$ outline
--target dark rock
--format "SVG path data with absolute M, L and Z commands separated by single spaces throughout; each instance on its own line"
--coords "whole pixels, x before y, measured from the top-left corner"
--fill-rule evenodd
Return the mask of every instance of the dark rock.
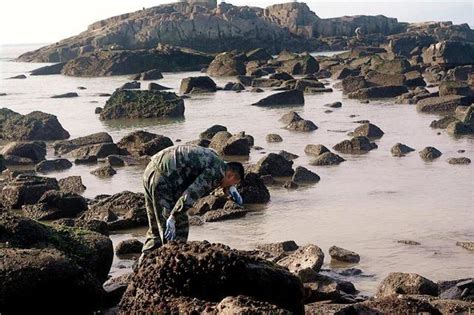
M 224 209 L 212 210 L 205 213 L 202 217 L 202 219 L 206 222 L 218 222 L 228 220 L 241 218 L 245 216 L 248 212 L 248 211 L 238 207 L 231 208 L 227 208 L 226 205 Z M 233 201 L 229 201 L 229 202 L 233 203 Z
M 7 79 L 26 79 L 27 77 L 26 75 L 22 74 L 21 75 L 17 75 L 9 78 Z
M 219 125 L 213 125 L 201 133 L 199 136 L 200 139 L 204 139 L 211 140 L 214 136 L 216 134 L 219 132 L 223 131 L 227 131 L 227 129 L 225 126 Z
M 6 168 L 5 160 L 3 156 L 3 155 L 0 154 L 0 172 L 3 172 Z
M 303 132 L 308 132 L 313 131 L 318 129 L 318 128 L 312 121 L 303 119 L 301 120 L 295 121 L 286 126 L 286 129 Z
M 426 64 L 439 65 L 446 67 L 452 67 L 461 65 L 465 65 L 474 64 L 474 45 L 473 43 L 458 41 L 442 41 L 435 44 L 430 45 L 423 53 L 423 60 Z
M 305 151 L 306 154 L 314 156 L 318 156 L 324 153 L 329 152 L 331 151 L 323 145 L 320 144 L 316 145 L 310 144 L 306 146 L 304 151 Z
M 141 156 L 145 155 L 152 156 L 164 149 L 174 145 L 170 138 L 141 130 L 139 130 L 131 133 L 122 138 L 117 144 L 118 147 L 128 153 L 134 156 Z
M 27 205 L 36 204 L 45 192 L 52 190 L 59 190 L 58 181 L 54 178 L 41 177 L 26 175 L 20 175 L 6 184 L 3 188 L 0 197 L 0 203 L 9 208 L 18 209 L 23 205 Z
M 102 112 L 103 108 L 99 107 L 96 107 L 94 111 L 95 114 L 100 114 Z
M 459 95 L 447 95 L 449 96 L 432 97 L 424 98 L 417 102 L 417 110 L 421 112 L 430 112 L 428 113 L 437 112 L 453 112 L 458 106 L 469 105 L 472 100 L 468 97 Z
M 161 91 L 169 90 L 173 89 L 153 82 L 150 82 L 148 85 L 148 90 L 151 91 Z
M 377 290 L 376 296 L 379 298 L 389 297 L 388 296 L 401 294 L 405 295 L 410 294 L 424 294 L 428 295 L 437 296 L 438 294 L 438 286 L 432 281 L 417 274 L 411 273 L 398 273 L 394 272 L 389 274 L 380 284 Z
M 239 156 L 248 156 L 250 152 L 250 145 L 248 139 L 244 137 L 237 135 L 232 136 L 231 134 L 226 131 L 222 131 L 215 134 L 210 142 L 209 147 L 217 151 L 220 155 Z
M 278 154 L 291 161 L 298 158 L 299 156 L 295 154 L 288 152 L 284 150 L 281 150 Z
M 100 144 L 86 145 L 77 148 L 68 153 L 71 157 L 80 158 L 90 156 L 94 156 L 98 158 L 104 158 L 110 155 L 115 154 L 119 154 L 120 150 L 116 144 L 112 143 L 104 143 Z
M 366 123 L 356 128 L 352 134 L 354 136 L 362 136 L 375 139 L 380 138 L 384 135 L 384 133 L 379 127 L 375 125 L 370 123 Z
M 471 160 L 469 158 L 465 157 L 459 157 L 457 158 L 452 158 L 448 159 L 448 163 L 450 164 L 457 165 L 466 165 L 471 163 Z
M 79 165 L 85 165 L 92 164 L 96 164 L 98 160 L 97 157 L 98 156 L 84 156 L 86 157 L 81 157 L 77 158 L 74 160 L 74 164 Z
M 359 71 L 357 70 L 346 67 L 343 67 L 333 73 L 331 77 L 334 80 L 341 80 L 346 78 L 350 76 L 355 76 L 359 75 Z
M 369 139 L 366 137 L 361 136 L 357 136 L 349 140 L 345 140 L 339 143 L 332 147 L 337 151 L 342 153 L 353 154 L 358 154 L 365 153 L 373 149 L 377 149 L 377 145 L 375 143 L 371 143 Z
M 301 55 L 296 55 L 289 58 L 285 60 L 281 60 L 283 58 L 279 58 L 282 62 L 282 64 L 279 68 L 279 71 L 288 73 L 292 75 L 298 75 L 311 74 L 315 73 L 319 71 L 319 63 L 315 58 L 308 54 Z
M 363 99 L 382 98 L 392 98 L 408 92 L 408 89 L 404 86 L 373 86 L 375 87 L 363 88 L 348 94 L 349 98 Z
M 217 77 L 220 76 L 231 76 L 244 75 L 246 71 L 243 59 L 246 59 L 246 57 L 243 58 L 241 55 L 230 52 L 225 52 L 217 55 L 214 59 L 209 65 L 206 72 L 211 76 Z
M 41 67 L 31 71 L 30 75 L 34 76 L 37 75 L 52 75 L 61 74 L 61 72 L 65 64 L 66 63 L 58 63 L 52 65 Z
M 470 88 L 468 84 L 466 82 L 450 81 L 444 81 L 440 83 L 439 88 L 439 96 L 454 95 L 462 95 L 466 96 L 469 95 L 473 93 Z
M 357 76 L 355 77 L 348 77 L 342 80 L 341 84 L 342 84 L 343 93 L 345 94 L 349 94 L 357 91 L 361 89 L 366 88 L 368 87 L 368 83 L 366 81 L 364 76 Z
M 180 93 L 182 94 L 186 94 L 193 93 L 193 90 L 198 90 L 204 92 L 216 92 L 217 88 L 216 89 L 216 84 L 210 77 L 206 76 L 201 76 L 197 77 L 192 77 L 186 78 L 181 81 L 180 89 Z
M 303 92 L 296 90 L 292 90 L 290 91 L 286 91 L 274 94 L 271 95 L 253 104 L 259 106 L 274 106 L 297 105 L 304 105 L 304 96 Z
M 260 175 L 250 172 L 245 175 L 243 180 L 238 184 L 236 188 L 242 197 L 244 204 L 262 204 L 270 202 L 270 194 L 263 179 Z
M 72 167 L 72 163 L 69 160 L 65 159 L 57 159 L 53 160 L 46 160 L 39 163 L 35 166 L 35 171 L 40 173 L 44 173 L 58 171 L 64 170 L 68 169 Z
M 359 254 L 349 250 L 335 246 L 331 246 L 329 250 L 329 254 L 333 260 L 336 260 L 342 262 L 353 263 L 357 263 L 361 260 Z
M 311 273 L 311 276 L 307 280 L 305 284 L 305 289 L 309 291 L 306 298 L 305 303 L 309 303 L 317 301 L 330 301 L 334 303 L 345 303 L 347 294 L 357 294 L 357 291 L 352 283 L 347 281 L 339 280 L 338 278 L 334 278 L 327 275 Z M 349 300 L 349 303 L 354 302 Z
M 442 154 L 440 151 L 433 147 L 426 147 L 421 151 L 419 153 L 420 157 L 424 160 L 427 161 L 431 161 L 440 157 Z
M 86 187 L 83 185 L 81 176 L 68 176 L 70 177 L 63 178 L 58 181 L 58 183 L 60 191 L 72 193 L 81 194 L 85 191 Z
M 69 193 L 52 190 L 44 193 L 35 205 L 24 205 L 23 210 L 27 217 L 37 220 L 54 220 L 62 218 L 71 218 L 88 209 L 87 201 L 81 196 L 73 193 Z
M 298 184 L 299 183 L 316 183 L 320 181 L 320 177 L 315 173 L 301 166 L 295 167 L 295 171 L 292 178 L 292 181 Z
M 60 141 L 56 141 L 53 146 L 54 150 L 55 150 L 55 154 L 60 155 L 66 154 L 78 148 L 85 146 L 89 146 L 97 144 L 112 143 L 113 141 L 112 137 L 108 133 L 104 132 L 100 132 L 86 136 L 73 139 L 69 140 Z
M 294 122 L 299 121 L 304 119 L 297 113 L 293 111 L 291 111 L 286 114 L 285 114 L 278 120 L 281 122 L 285 124 L 286 125 L 288 125 Z
M 371 70 L 374 70 L 380 73 L 389 74 L 396 74 L 405 73 L 411 70 L 411 66 L 408 60 L 403 58 L 397 58 L 390 60 L 384 60 L 379 57 L 371 58 L 370 67 Z
M 194 203 L 192 208 L 188 211 L 189 214 L 194 215 L 202 215 L 209 211 L 221 209 L 223 209 L 228 200 L 226 197 L 213 195 L 209 195 L 199 199 Z
M 474 132 L 474 126 L 468 125 L 463 123 L 459 121 L 457 121 L 450 123 L 446 128 L 446 132 L 451 135 L 458 135 L 473 134 Z
M 106 165 L 98 168 L 90 172 L 90 174 L 100 177 L 104 178 L 111 177 L 117 173 L 115 169 L 111 166 L 110 165 Z
M 288 315 L 292 313 L 287 310 L 266 302 L 258 301 L 243 295 L 237 296 L 230 296 L 223 299 L 216 307 L 216 311 L 220 314 L 249 314 L 253 313 L 266 314 L 273 314 Z
M 422 75 L 419 71 L 411 71 L 404 74 L 405 78 L 404 86 L 405 85 L 408 87 L 419 87 L 426 86 L 426 83 Z
M 388 313 L 401 314 L 417 314 L 421 313 L 434 314 L 441 314 L 438 310 L 427 301 L 423 300 L 410 296 L 387 296 L 385 297 L 379 298 L 367 301 L 362 304 L 370 310 L 371 314 L 384 314 Z
M 241 76 L 237 76 L 237 78 L 238 82 L 245 86 L 252 86 L 253 79 L 256 77 L 251 76 L 239 75 Z
M 342 107 L 342 103 L 340 102 L 335 102 L 333 103 L 332 103 L 324 105 L 324 106 L 332 108 L 340 108 Z
M 304 92 L 313 88 L 323 88 L 325 87 L 324 84 L 316 80 L 299 79 L 298 81 L 297 79 L 294 85 L 294 89 Z
M 63 219 L 56 220 L 52 222 L 53 224 L 62 226 L 73 227 L 89 230 L 95 232 L 96 232 L 105 236 L 109 236 L 109 231 L 106 223 L 102 221 L 98 220 L 86 220 L 67 218 L 61 218 Z
M 129 240 L 120 241 L 115 248 L 115 254 L 118 256 L 122 255 L 139 254 L 141 253 L 143 245 L 143 243 L 136 239 L 127 239 Z
M 42 140 L 46 141 L 51 140 L 60 140 L 69 138 L 69 134 L 60 124 L 56 116 L 38 111 L 32 112 L 26 115 L 22 115 L 5 108 L 1 108 L 0 111 L 0 139 L 7 140 L 27 141 L 30 140 Z
M 263 78 L 253 78 L 252 81 L 251 86 L 254 87 L 262 88 L 279 87 L 282 85 L 282 81 L 273 79 Z
M 448 115 L 438 120 L 435 120 L 431 122 L 430 126 L 431 128 L 440 129 L 446 129 L 448 126 L 450 124 L 457 121 L 457 120 L 454 116 L 450 115 Z
M 275 143 L 284 141 L 283 140 L 283 139 L 280 135 L 276 134 L 268 134 L 266 137 L 266 141 L 270 143 Z
M 275 177 L 280 177 L 291 176 L 295 173 L 292 168 L 293 162 L 288 160 L 283 157 L 279 155 L 274 153 L 270 153 L 258 161 L 257 164 L 252 167 L 252 171 L 260 175 L 271 175 Z
M 294 80 L 294 78 L 289 74 L 285 72 L 276 72 L 278 73 L 271 74 L 269 77 L 269 79 L 283 81 Z
M 287 181 L 283 184 L 283 188 L 289 189 L 290 190 L 299 188 L 299 185 L 293 181 L 291 180 L 292 181 Z
M 344 159 L 338 155 L 331 152 L 326 152 L 319 155 L 315 158 L 310 161 L 310 165 L 318 166 L 322 166 L 337 165 L 346 160 Z
M 373 86 L 400 86 L 405 85 L 405 76 L 406 75 L 397 73 L 395 74 L 391 74 L 381 73 L 374 71 L 369 71 L 371 72 L 367 73 L 365 77 L 368 83 Z
M 140 76 L 138 80 L 148 81 L 153 80 L 158 80 L 163 78 L 163 76 L 160 70 L 156 69 L 152 69 L 144 72 L 140 74 Z
M 14 155 L 5 155 L 4 157 L 4 161 L 5 165 L 10 166 L 30 166 L 35 164 L 36 163 L 32 160 L 28 158 L 19 157 Z
M 397 243 L 408 245 L 417 246 L 417 245 L 421 245 L 420 243 L 415 241 L 409 240 L 397 240 Z
M 253 88 L 252 87 L 251 92 L 256 93 L 260 93 L 264 92 L 264 90 L 260 88 Z
M 391 152 L 392 156 L 397 157 L 402 157 L 411 152 L 415 151 L 415 149 L 401 143 L 397 143 L 391 148 Z
M 75 92 L 69 92 L 67 93 L 51 96 L 51 98 L 72 98 L 80 96 Z
M 38 141 L 33 142 L 12 142 L 6 145 L 0 152 L 0 154 L 6 156 L 11 155 L 24 158 L 27 158 L 31 160 L 35 163 L 39 162 L 45 159 L 46 153 L 46 143 Z
M 152 91 L 136 90 L 138 91 L 122 90 L 117 90 L 107 101 L 102 112 L 100 114 L 100 119 L 105 120 L 125 118 L 133 119 L 138 118 L 157 118 L 180 117 L 184 116 L 184 101 L 174 93 L 168 92 Z
M 116 309 L 118 304 L 119 304 L 122 297 L 126 290 L 131 278 L 132 273 L 126 273 L 119 276 L 111 278 L 103 284 L 103 287 L 106 292 L 106 295 L 104 303 L 104 307 L 109 308 Z

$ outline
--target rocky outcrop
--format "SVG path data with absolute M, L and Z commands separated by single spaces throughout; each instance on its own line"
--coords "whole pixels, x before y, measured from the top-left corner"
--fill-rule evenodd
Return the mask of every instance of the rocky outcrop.
M 141 156 L 145 155 L 152 156 L 162 150 L 168 147 L 173 146 L 173 143 L 170 138 L 141 130 L 130 133 L 123 138 L 116 144 L 119 148 L 125 151 L 129 154 L 136 156 Z
M 56 116 L 38 111 L 35 111 L 25 115 L 22 115 L 6 108 L 0 108 L 0 139 L 7 140 L 25 141 L 32 140 L 60 140 L 69 138 L 69 134 L 62 126 L 59 122 Z
M 100 115 L 100 120 L 108 120 L 124 118 L 133 119 L 142 118 L 158 118 L 179 117 L 183 117 L 185 108 L 183 99 L 179 97 L 174 93 L 155 91 L 147 91 L 141 90 L 137 91 L 125 90 L 116 90 L 113 94 L 107 101 Z

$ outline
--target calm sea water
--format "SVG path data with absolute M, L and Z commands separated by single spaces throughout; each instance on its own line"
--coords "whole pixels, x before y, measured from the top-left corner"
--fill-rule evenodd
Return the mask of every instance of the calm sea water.
M 209 224 L 191 228 L 191 239 L 225 243 L 236 248 L 251 249 L 258 243 L 293 240 L 299 244 L 316 243 L 327 253 L 329 246 L 336 245 L 358 252 L 361 256 L 359 267 L 366 273 L 376 275 L 372 278 L 351 279 L 362 292 L 373 293 L 378 283 L 390 272 L 415 272 L 435 280 L 440 280 L 474 276 L 474 254 L 455 245 L 456 241 L 474 240 L 474 166 L 452 166 L 445 161 L 449 158 L 459 156 L 458 149 L 467 150 L 462 155 L 474 159 L 474 137 L 453 138 L 443 132 L 439 134 L 428 126 L 436 116 L 417 113 L 413 105 L 398 105 L 390 101 L 376 101 L 366 104 L 345 98 L 340 91 L 317 95 L 307 95 L 305 107 L 266 109 L 249 105 L 272 92 L 256 94 L 248 92 L 237 93 L 221 91 L 214 94 L 195 96 L 185 101 L 186 106 L 185 119 L 177 121 L 142 120 L 115 122 L 101 122 L 94 113 L 95 107 L 104 105 L 106 98 L 97 97 L 97 93 L 110 93 L 127 81 L 127 77 L 97 78 L 76 78 L 57 75 L 32 77 L 22 80 L 4 80 L 3 78 L 25 73 L 43 65 L 11 62 L 12 58 L 37 46 L 4 46 L 0 52 L 0 92 L 9 94 L 0 98 L 0 106 L 25 114 L 34 110 L 39 110 L 57 115 L 63 126 L 75 137 L 102 131 L 110 133 L 116 141 L 133 130 L 142 129 L 185 141 L 196 139 L 201 131 L 214 124 L 226 125 L 231 132 L 245 131 L 255 137 L 256 145 L 263 146 L 266 152 L 290 151 L 301 156 L 294 163 L 307 167 L 322 177 L 318 184 L 293 191 L 271 187 L 271 202 L 239 220 Z M 329 147 L 347 138 L 346 133 L 359 126 L 353 121 L 367 118 L 386 133 L 377 143 L 379 148 L 364 155 L 342 155 L 347 161 L 336 167 L 316 167 L 308 165 L 309 159 L 303 152 L 307 144 L 323 144 Z M 84 196 L 89 197 L 104 193 L 110 194 L 126 190 L 141 192 L 142 167 L 122 167 L 112 179 L 100 180 L 88 173 L 95 167 L 75 166 L 68 171 L 50 175 L 59 178 L 72 175 L 81 175 L 87 188 Z M 443 152 L 443 156 L 430 164 L 422 161 L 416 152 L 404 158 L 391 157 L 390 148 L 399 141 L 420 150 L 427 146 L 434 146 Z M 284 129 L 278 119 L 290 109 L 298 111 L 304 118 L 314 121 L 320 128 L 311 133 L 296 133 Z M 177 89 L 182 78 L 200 74 L 196 73 L 166 73 L 159 83 Z M 139 229 L 111 236 L 115 242 L 134 236 L 143 238 L 145 230 Z M 284 139 L 283 143 L 267 144 L 264 137 L 269 133 L 279 133 Z M 113 273 L 124 272 L 131 262 L 115 259 Z M 51 95 L 77 91 L 81 97 L 69 99 L 50 99 Z M 341 100 L 344 106 L 328 114 L 323 104 Z M 409 246 L 396 243 L 399 239 L 408 239 L 420 242 L 421 246 Z M 255 162 L 263 156 L 260 151 L 252 151 L 248 162 Z M 215 78 L 218 84 L 223 85 L 232 78 Z M 76 90 L 82 85 L 88 90 Z

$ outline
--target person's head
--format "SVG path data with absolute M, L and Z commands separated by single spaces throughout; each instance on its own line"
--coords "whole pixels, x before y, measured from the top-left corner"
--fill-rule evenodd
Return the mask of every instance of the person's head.
M 224 188 L 228 188 L 234 185 L 236 185 L 240 183 L 240 182 L 244 177 L 244 169 L 242 164 L 238 162 L 230 162 L 226 163 L 226 169 L 224 177 L 220 185 Z

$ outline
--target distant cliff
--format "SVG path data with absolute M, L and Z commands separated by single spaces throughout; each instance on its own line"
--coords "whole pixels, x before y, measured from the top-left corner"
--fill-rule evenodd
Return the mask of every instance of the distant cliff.
M 393 34 L 402 31 L 406 26 L 395 19 L 382 16 L 364 16 L 321 19 L 304 3 L 289 3 L 273 5 L 264 9 L 255 7 L 239 6 L 223 3 L 217 6 L 214 0 L 188 0 L 183 2 L 158 6 L 109 18 L 90 25 L 87 30 L 77 35 L 20 56 L 18 60 L 32 62 L 64 62 L 89 52 L 106 49 L 119 50 L 147 49 L 156 47 L 160 43 L 186 47 L 206 52 L 218 52 L 236 49 L 248 50 L 260 47 L 266 48 L 270 52 L 276 53 L 284 49 L 289 49 L 294 51 L 315 50 L 320 47 L 319 36 L 353 36 L 355 28 L 361 27 L 369 33 Z

